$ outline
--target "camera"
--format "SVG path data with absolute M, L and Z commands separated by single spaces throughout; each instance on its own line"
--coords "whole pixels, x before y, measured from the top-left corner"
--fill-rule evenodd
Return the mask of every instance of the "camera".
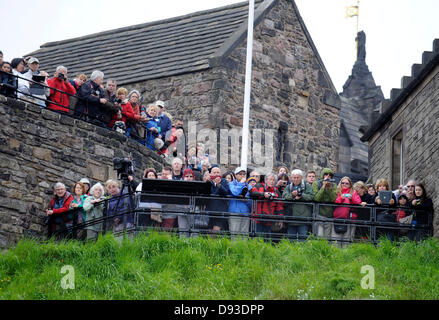
M 331 178 L 328 178 L 323 180 L 324 182 L 328 182 L 335 183 L 335 179 Z
M 122 99 L 119 98 L 115 100 L 115 103 L 121 104 L 122 103 Z
M 297 196 L 300 197 L 302 196 L 304 189 L 303 190 L 302 186 L 298 185 L 300 186 L 293 186 L 292 191 L 293 193 L 293 191 L 297 191 Z
M 242 190 L 242 191 L 240 195 L 241 197 L 245 197 L 248 191 L 248 187 L 244 187 Z
M 114 170 L 116 170 L 118 175 L 124 177 L 124 176 L 128 177 L 128 175 L 133 175 L 134 173 L 134 168 L 132 160 L 128 158 L 114 158 L 113 161 Z
M 268 193 L 269 195 L 269 200 L 273 200 L 274 199 L 276 195 L 273 193 Z
M 64 74 L 62 73 L 58 73 L 58 77 L 60 80 L 64 80 L 65 78 Z

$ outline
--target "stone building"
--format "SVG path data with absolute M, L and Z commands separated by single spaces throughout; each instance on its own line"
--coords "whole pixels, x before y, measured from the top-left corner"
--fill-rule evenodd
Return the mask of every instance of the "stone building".
M 362 134 L 360 131 L 361 127 L 367 126 L 372 120 L 375 108 L 385 99 L 380 87 L 376 85 L 373 77 L 366 63 L 366 34 L 362 31 L 357 34 L 357 59 L 353 67 L 352 72 L 343 87 L 343 92 L 340 93 L 340 100 L 341 104 L 340 113 L 341 124 L 340 129 L 340 141 L 338 174 L 342 176 L 347 175 L 356 180 L 366 180 L 368 176 L 368 147 L 366 142 L 361 141 Z
M 370 172 L 369 181 L 374 182 L 380 178 L 388 179 L 393 189 L 397 188 L 399 184 L 405 183 L 410 179 L 424 182 L 428 194 L 434 202 L 436 215 L 434 223 L 435 237 L 439 236 L 439 231 L 437 215 L 439 211 L 439 121 L 439 115 L 439 38 L 433 41 L 433 51 L 422 53 L 422 64 L 413 64 L 411 76 L 402 76 L 400 89 L 392 89 L 389 101 L 383 101 L 377 118 L 365 131 L 361 141 L 367 141 L 369 145 L 369 166 Z
M 41 68 L 51 73 L 61 64 L 67 66 L 70 77 L 81 72 L 89 74 L 97 68 L 105 73 L 105 78 L 115 78 L 120 86 L 138 90 L 142 93 L 144 104 L 160 99 L 166 102 L 168 111 L 173 115 L 182 117 L 189 127 L 186 131 L 194 134 L 194 140 L 210 142 L 209 153 L 217 155 L 216 162 L 231 168 L 239 164 L 236 155 L 240 153 L 237 145 L 228 148 L 225 158 L 218 154 L 222 142 L 239 138 L 242 124 L 247 28 L 248 2 L 195 13 L 175 18 L 117 29 L 73 39 L 45 44 L 40 50 L 30 53 L 40 60 Z M 318 170 L 324 167 L 337 168 L 340 128 L 339 109 L 340 105 L 337 93 L 293 0 L 256 0 L 254 38 L 250 127 L 253 139 L 249 145 L 253 156 L 249 161 L 249 167 L 264 167 L 268 171 L 282 162 L 291 168 L 312 169 Z M 256 159 L 257 136 L 264 133 L 261 141 L 268 154 L 263 162 Z M 216 135 L 208 134 L 202 129 L 213 129 Z
M 108 178 L 118 179 L 112 161 L 114 157 L 132 157 L 135 164 L 135 176 L 137 180 L 141 179 L 144 168 L 153 167 L 160 170 L 165 163 L 163 159 L 147 148 L 119 133 L 95 126 L 90 124 L 31 104 L 0 96 L 0 249 L 11 246 L 24 236 L 39 238 L 44 238 L 47 233 L 47 227 L 45 223 L 46 211 L 53 195 L 53 187 L 56 182 L 62 181 L 70 191 L 74 183 L 87 176 L 92 184 L 99 182 L 104 183 Z

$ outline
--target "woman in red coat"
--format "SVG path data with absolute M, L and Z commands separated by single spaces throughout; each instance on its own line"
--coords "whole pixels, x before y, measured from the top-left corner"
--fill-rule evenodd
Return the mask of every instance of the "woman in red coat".
M 337 191 L 337 197 L 335 203 L 339 204 L 343 204 L 350 205 L 355 204 L 359 205 L 363 203 L 360 197 L 357 193 L 353 188 L 352 182 L 349 177 L 343 177 L 340 181 Z M 334 224 L 332 228 L 332 233 L 331 238 L 335 240 L 352 240 L 355 233 L 355 225 L 347 225 L 339 224 L 341 225 Z M 352 213 L 352 208 L 339 206 L 335 209 L 333 214 L 335 219 L 356 219 L 357 215 L 353 212 Z M 347 246 L 347 242 L 341 242 L 338 244 L 342 247 Z
M 265 184 L 259 183 L 253 187 L 253 188 L 250 192 L 250 197 L 256 197 L 263 201 L 258 201 L 257 206 L 257 210 L 256 215 L 275 215 L 273 216 L 283 215 L 283 209 L 284 211 L 283 203 L 279 201 L 275 201 L 282 197 L 281 196 L 276 186 L 276 177 L 273 173 L 266 174 Z M 271 237 L 272 228 L 272 224 L 276 224 L 278 231 L 283 228 L 283 223 L 281 222 L 266 221 L 267 217 L 264 218 L 252 219 L 256 221 L 256 233 L 261 234 L 259 233 L 265 234 L 266 237 Z
M 112 128 L 114 125 L 116 121 L 122 121 L 125 125 L 125 129 L 127 126 L 127 119 L 129 119 L 133 121 L 135 120 L 135 116 L 131 105 L 127 98 L 128 93 L 127 89 L 126 89 L 122 87 L 117 90 L 117 95 L 118 99 L 116 100 L 115 105 L 120 107 L 121 109 L 119 112 L 113 115 L 111 120 L 108 126 Z

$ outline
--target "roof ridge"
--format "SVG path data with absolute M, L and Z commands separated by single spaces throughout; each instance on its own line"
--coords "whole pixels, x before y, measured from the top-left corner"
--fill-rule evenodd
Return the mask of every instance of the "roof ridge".
M 178 22 L 180 20 L 200 16 L 207 14 L 219 12 L 228 9 L 232 9 L 242 7 L 248 5 L 247 1 L 241 2 L 225 6 L 204 10 L 194 12 L 184 15 L 158 20 L 148 22 L 119 28 L 108 30 L 82 36 L 58 41 L 54 41 L 46 43 L 40 46 L 40 48 L 49 48 L 55 46 L 60 45 L 74 41 L 78 41 L 100 36 L 104 36 L 113 34 L 116 32 L 123 32 L 130 31 L 151 26 L 174 22 Z M 262 2 L 265 0 L 256 0 L 256 3 Z

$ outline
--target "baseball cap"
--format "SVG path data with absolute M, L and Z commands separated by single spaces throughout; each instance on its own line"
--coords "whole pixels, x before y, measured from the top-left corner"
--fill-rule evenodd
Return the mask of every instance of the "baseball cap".
M 155 104 L 155 105 L 160 107 L 163 108 L 165 107 L 165 103 L 163 101 L 159 100 L 157 100 Z
M 243 167 L 237 167 L 234 172 L 235 174 L 235 175 L 242 171 L 246 172 L 246 169 Z
M 30 64 L 35 63 L 35 62 L 39 64 L 39 60 L 37 58 L 33 57 L 32 57 L 28 60 L 28 64 Z
M 79 181 L 82 183 L 90 185 L 90 183 L 89 179 L 85 178 L 83 178 Z

